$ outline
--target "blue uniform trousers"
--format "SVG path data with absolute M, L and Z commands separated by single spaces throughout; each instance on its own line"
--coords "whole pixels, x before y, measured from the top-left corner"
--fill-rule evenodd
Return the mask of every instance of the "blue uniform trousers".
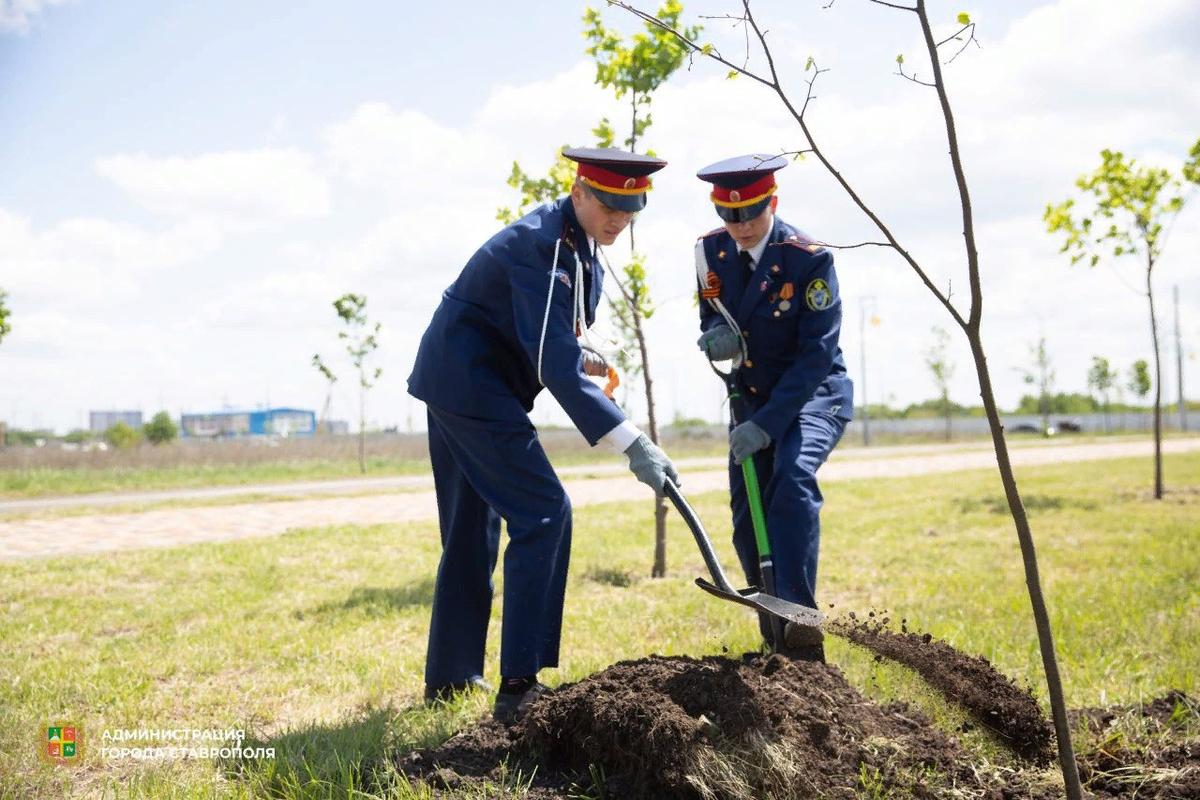
M 816 472 L 842 437 L 847 421 L 827 412 L 804 412 L 785 432 L 782 438 L 753 456 L 761 489 L 768 534 L 773 556 L 777 595 L 783 599 L 814 608 L 820 537 L 819 515 L 823 497 L 816 479 Z M 759 560 L 751 515 L 741 467 L 729 461 L 732 513 L 734 526 L 733 543 L 750 585 L 760 585 Z
M 509 539 L 504 556 L 504 590 L 501 638 L 501 675 L 512 677 L 535 675 L 540 668 L 557 666 L 571 534 L 571 506 L 541 446 L 531 422 L 484 420 L 452 414 L 430 406 L 428 410 L 429 447 L 436 488 L 443 553 L 438 568 L 430 629 L 425 678 L 428 686 L 440 686 L 482 675 L 493 590 L 492 575 L 498 556 L 501 518 L 506 522 Z

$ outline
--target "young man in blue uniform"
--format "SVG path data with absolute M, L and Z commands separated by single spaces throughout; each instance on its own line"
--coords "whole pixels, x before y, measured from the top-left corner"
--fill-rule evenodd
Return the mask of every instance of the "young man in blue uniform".
M 593 323 L 602 294 L 603 271 L 596 257 L 596 245 L 610 245 L 645 205 L 650 176 L 667 162 L 614 149 L 570 149 L 563 153 L 579 165 L 571 195 L 542 206 L 494 235 L 473 256 L 445 293 L 422 339 L 409 382 L 409 392 L 427 404 L 430 454 L 437 493 L 443 551 L 437 574 L 425 674 L 426 700 L 438 700 L 463 689 L 484 688 L 482 673 L 502 519 L 510 538 L 504 552 L 504 600 L 500 660 L 501 681 L 493 715 L 503 722 L 513 722 L 546 687 L 536 681 L 539 669 L 557 666 L 571 535 L 571 506 L 528 417 L 536 396 L 547 387 L 591 446 L 603 441 L 629 457 L 629 466 L 638 479 L 660 492 L 666 479 L 679 480 L 667 455 L 640 432 L 589 377 L 607 375 L 607 365 L 595 351 L 582 348 L 577 337 Z
M 737 359 L 732 379 L 741 398 L 734 409 L 738 424 L 731 428 L 729 470 L 735 547 L 750 584 L 760 586 L 759 561 L 741 464 L 753 457 L 759 478 L 774 564 L 776 592 L 782 599 L 815 608 L 822 496 L 815 474 L 842 436 L 853 410 L 853 390 L 838 342 L 842 312 L 832 254 L 777 217 L 775 172 L 788 164 L 784 158 L 752 154 L 719 162 L 700 170 L 696 176 L 712 185 L 711 200 L 725 225 L 699 238 L 695 251 L 702 298 L 700 305 L 701 331 L 698 346 L 713 361 Z M 784 643 L 773 642 L 769 625 L 761 625 L 768 644 L 798 657 L 824 660 L 821 630 L 788 623 Z

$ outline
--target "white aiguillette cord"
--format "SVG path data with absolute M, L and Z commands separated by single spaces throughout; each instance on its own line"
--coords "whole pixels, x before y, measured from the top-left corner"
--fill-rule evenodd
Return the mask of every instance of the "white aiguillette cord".
M 537 364 L 537 375 L 540 385 L 545 386 L 542 376 L 542 368 L 545 342 L 548 326 L 548 321 L 552 304 L 554 283 L 557 278 L 557 268 L 562 240 L 560 235 L 555 244 L 553 260 L 549 273 L 548 289 L 542 325 L 539 340 Z M 572 327 L 573 331 L 577 329 L 579 320 L 583 315 L 583 270 L 582 263 L 577 254 L 572 249 L 572 255 L 575 261 L 575 277 L 573 289 Z
M 727 309 L 719 297 L 703 298 L 703 291 L 710 288 L 708 280 L 709 269 L 705 255 L 702 242 L 698 242 L 695 249 L 695 263 L 698 283 L 702 293 L 702 299 L 707 299 L 711 307 L 721 314 L 728 325 L 735 333 L 739 339 L 740 353 L 734 358 L 733 367 L 737 367 L 745 358 L 748 351 L 748 346 L 742 334 L 740 326 Z

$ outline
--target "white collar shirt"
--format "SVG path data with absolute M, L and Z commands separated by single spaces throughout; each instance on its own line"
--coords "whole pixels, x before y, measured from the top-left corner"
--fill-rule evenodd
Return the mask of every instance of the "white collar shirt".
M 750 256 L 752 260 L 751 268 L 753 269 L 759 263 L 770 236 L 770 230 L 769 228 L 760 241 L 748 250 Z M 745 251 L 739 244 L 737 247 L 739 253 Z

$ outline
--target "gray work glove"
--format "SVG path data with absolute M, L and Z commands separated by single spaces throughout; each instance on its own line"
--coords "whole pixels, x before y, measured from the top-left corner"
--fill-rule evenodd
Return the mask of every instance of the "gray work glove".
M 729 360 L 740 354 L 740 344 L 737 334 L 727 325 L 722 324 L 717 326 L 701 335 L 697 342 L 698 347 L 713 361 L 720 361 Z
M 664 451 L 652 442 L 646 434 L 642 434 L 623 452 L 630 458 L 629 467 L 638 480 L 648 485 L 659 495 L 663 494 L 663 486 L 668 477 L 674 484 L 679 485 L 678 472 Z
M 736 426 L 730 433 L 730 447 L 735 463 L 740 465 L 754 453 L 767 447 L 771 442 L 771 437 L 759 426 L 750 420 Z
M 584 374 L 593 377 L 607 377 L 608 373 L 608 363 L 603 355 L 593 350 L 584 348 L 582 351 L 582 365 Z

